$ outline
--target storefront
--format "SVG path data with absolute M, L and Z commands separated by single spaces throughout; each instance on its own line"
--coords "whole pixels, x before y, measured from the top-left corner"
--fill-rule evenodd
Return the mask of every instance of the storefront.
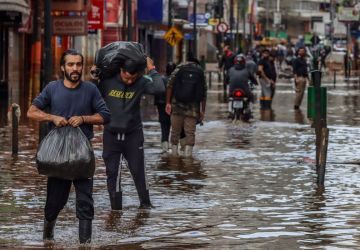
M 29 53 L 27 44 L 28 44 L 29 37 L 24 26 L 29 21 L 30 9 L 28 2 L 24 0 L 11 0 L 13 1 L 0 0 L 0 127 L 6 123 L 6 115 L 8 108 L 11 103 L 19 103 L 22 107 L 26 99 L 23 95 L 26 87 L 25 81 L 28 71 L 27 69 L 28 65 L 23 58 L 28 58 Z

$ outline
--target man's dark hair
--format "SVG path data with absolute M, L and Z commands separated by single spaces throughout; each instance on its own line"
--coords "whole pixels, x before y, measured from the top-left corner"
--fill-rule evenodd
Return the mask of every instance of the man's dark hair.
M 263 49 L 261 53 L 265 53 L 266 52 L 270 54 L 270 50 L 266 48 L 264 49 Z
M 75 55 L 75 56 L 77 55 L 81 56 L 82 63 L 84 62 L 84 58 L 82 54 L 78 51 L 74 49 L 69 49 L 65 51 L 64 51 L 60 59 L 60 66 L 64 66 L 65 64 L 65 57 L 68 55 Z
M 129 59 L 124 62 L 124 64 L 120 67 L 122 68 L 127 72 L 131 74 L 139 73 L 143 73 L 146 67 L 146 63 L 145 59 L 144 62 L 138 62 L 134 60 L 130 59 Z

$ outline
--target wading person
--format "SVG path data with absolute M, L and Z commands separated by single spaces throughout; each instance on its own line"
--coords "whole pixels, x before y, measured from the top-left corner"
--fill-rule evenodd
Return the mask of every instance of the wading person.
M 154 95 L 164 93 L 165 89 L 163 81 L 160 74 L 156 70 L 153 62 L 150 58 L 144 59 L 143 63 L 130 59 L 126 60 L 120 68 L 120 72 L 112 77 L 100 80 L 99 84 L 99 88 L 112 115 L 110 123 L 105 126 L 103 136 L 103 158 L 106 166 L 107 184 L 110 200 L 112 210 L 122 210 L 122 194 L 120 181 L 121 177 L 121 168 L 119 169 L 120 160 L 126 160 L 128 167 L 133 178 L 140 202 L 140 208 L 149 210 L 152 206 L 150 199 L 148 185 L 146 178 L 144 152 L 144 139 L 143 128 L 140 111 L 140 105 L 141 99 L 144 94 L 149 94 Z M 148 75 L 144 76 L 146 70 Z
M 164 92 L 163 94 L 155 96 L 154 103 L 156 105 L 158 112 L 160 125 L 161 127 L 161 143 L 163 152 L 167 152 L 169 148 L 169 137 L 171 124 L 170 117 L 165 111 L 166 101 L 166 95 Z M 166 88 L 169 78 L 169 77 L 176 67 L 176 64 L 172 62 L 169 62 L 166 67 L 166 73 L 167 74 L 162 77 L 164 83 L 164 87 Z
M 63 79 L 50 82 L 43 90 L 38 97 L 34 99 L 27 113 L 28 118 L 43 122 L 49 122 L 50 128 L 68 126 L 79 127 L 89 140 L 93 137 L 93 124 L 103 124 L 109 121 L 110 117 L 109 111 L 99 91 L 95 85 L 89 82 L 83 82 L 81 79 L 84 58 L 80 53 L 73 49 L 69 49 L 63 53 L 60 61 L 60 65 L 63 75 Z M 53 240 L 55 223 L 60 212 L 64 207 L 67 202 L 72 184 L 74 184 L 76 195 L 76 215 L 79 220 L 79 239 L 80 243 L 88 243 L 91 241 L 92 225 L 92 221 L 94 217 L 93 192 L 93 179 L 77 179 L 72 181 L 53 177 L 48 177 L 47 182 L 47 195 L 45 209 L 45 215 L 43 237 L 44 240 Z M 49 107 L 49 113 L 42 111 Z
M 276 83 L 272 80 L 272 76 L 271 63 L 269 59 L 270 55 L 270 51 L 268 49 L 264 49 L 262 52 L 262 57 L 260 61 L 258 63 L 259 81 L 261 86 L 261 96 L 260 100 L 261 104 L 261 108 L 271 108 L 271 104 L 272 88 L 275 84 Z
M 166 94 L 166 111 L 171 117 L 171 125 L 172 129 L 171 134 L 171 146 L 173 155 L 178 155 L 178 145 L 182 129 L 184 129 L 185 135 L 184 141 L 185 147 L 185 156 L 191 156 L 193 148 L 195 144 L 195 138 L 196 124 L 202 121 L 205 113 L 206 99 L 206 95 L 207 89 L 204 72 L 201 67 L 197 59 L 193 58 L 189 58 L 188 61 L 178 66 L 171 75 L 168 84 Z
M 301 105 L 303 98 L 306 86 L 308 75 L 307 63 L 306 58 L 306 51 L 304 47 L 302 47 L 298 49 L 298 55 L 296 59 L 294 60 L 293 65 L 293 70 L 295 81 L 295 89 L 296 95 L 294 105 L 294 109 L 297 110 Z

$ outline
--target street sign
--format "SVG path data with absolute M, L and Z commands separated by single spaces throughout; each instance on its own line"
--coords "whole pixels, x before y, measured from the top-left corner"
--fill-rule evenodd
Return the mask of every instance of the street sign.
M 197 26 L 206 26 L 208 25 L 208 21 L 209 15 L 206 15 L 206 13 L 197 13 L 196 16 L 196 20 Z M 192 14 L 191 13 L 189 17 L 189 21 L 193 26 L 194 20 L 194 15 Z
M 217 27 L 217 31 L 221 33 L 223 33 L 227 32 L 228 28 L 228 25 L 224 22 L 222 22 L 218 24 Z
M 210 25 L 215 26 L 219 24 L 219 19 L 217 18 L 210 18 L 208 22 L 209 24 Z
M 178 44 L 183 38 L 183 34 L 179 30 L 174 27 L 173 27 L 169 29 L 164 36 L 164 39 L 172 46 L 174 46 Z
M 359 13 L 356 9 L 348 7 L 341 7 L 343 8 L 339 8 L 338 13 L 338 20 L 342 22 L 349 22 L 358 21 L 359 19 Z
M 280 25 L 281 23 L 281 13 L 279 12 L 274 12 L 273 24 L 276 25 Z

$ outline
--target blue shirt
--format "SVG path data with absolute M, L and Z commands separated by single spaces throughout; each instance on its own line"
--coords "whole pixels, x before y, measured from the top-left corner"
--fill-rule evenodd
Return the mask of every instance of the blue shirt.
M 82 82 L 75 88 L 67 88 L 64 84 L 63 80 L 51 81 L 43 90 L 38 97 L 33 100 L 33 105 L 42 110 L 49 107 L 49 113 L 55 115 L 68 119 L 73 116 L 91 115 L 98 113 L 104 119 L 104 123 L 108 123 L 110 119 L 110 112 L 105 103 L 96 85 L 90 82 Z M 89 140 L 93 137 L 93 124 L 83 124 L 79 126 Z M 55 127 L 56 124 L 50 123 L 51 128 Z

